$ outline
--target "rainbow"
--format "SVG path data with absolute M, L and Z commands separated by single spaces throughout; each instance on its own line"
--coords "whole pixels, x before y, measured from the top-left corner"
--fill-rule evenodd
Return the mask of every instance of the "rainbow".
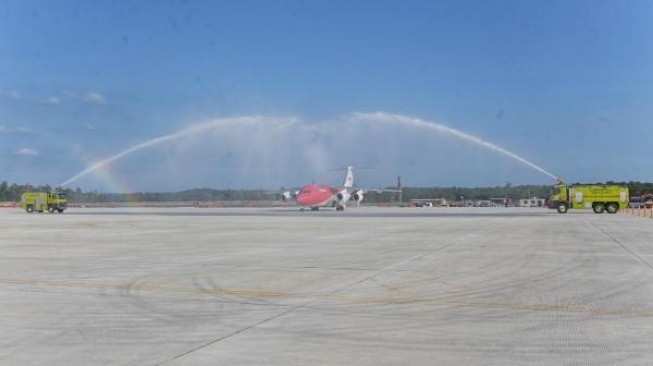
M 98 161 L 88 163 L 86 168 L 60 184 L 61 188 L 92 172 L 94 172 L 110 189 L 115 189 L 115 193 L 126 193 L 131 192 L 127 188 L 118 183 L 113 177 L 108 168 L 111 163 L 135 152 L 181 138 L 185 136 L 202 133 L 213 129 L 257 125 L 264 123 L 273 123 L 280 127 L 285 127 L 297 122 L 297 118 L 273 118 L 258 116 L 247 116 L 243 117 L 225 118 L 212 120 L 207 122 L 194 125 L 180 131 L 151 139 L 128 148 L 108 158 Z

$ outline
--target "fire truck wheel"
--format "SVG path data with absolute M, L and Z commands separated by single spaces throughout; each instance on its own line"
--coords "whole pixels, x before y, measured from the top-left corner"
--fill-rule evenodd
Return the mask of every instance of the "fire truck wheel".
M 618 212 L 619 208 L 618 204 L 614 203 L 607 203 L 605 207 L 606 211 L 611 214 L 614 214 Z
M 592 207 L 594 212 L 598 214 L 600 214 L 604 212 L 605 208 L 604 204 L 602 203 L 595 203 Z

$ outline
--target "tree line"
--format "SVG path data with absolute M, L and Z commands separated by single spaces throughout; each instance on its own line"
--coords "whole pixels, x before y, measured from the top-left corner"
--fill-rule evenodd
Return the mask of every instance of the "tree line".
M 247 201 L 280 200 L 282 188 L 278 193 L 262 190 L 217 189 L 207 188 L 192 189 L 176 192 L 105 193 L 96 191 L 84 191 L 79 188 L 74 189 L 66 188 L 60 191 L 66 194 L 70 203 L 110 203 L 133 202 L 200 202 L 223 201 Z M 546 198 L 551 194 L 552 186 L 548 185 L 513 185 L 508 182 L 505 186 L 487 187 L 403 187 L 401 198 L 403 202 L 407 202 L 411 199 L 428 198 L 443 198 L 449 201 L 470 200 L 487 200 L 491 198 L 507 198 L 515 202 L 520 199 L 533 197 Z M 55 187 L 47 185 L 35 186 L 27 184 L 19 185 L 2 181 L 0 185 L 0 202 L 19 202 L 22 193 L 30 191 L 40 192 L 55 191 Z M 648 193 L 653 193 L 653 183 L 635 182 L 610 182 L 604 184 L 619 184 L 628 186 L 631 196 L 637 196 Z M 384 203 L 399 202 L 399 194 L 386 192 L 382 193 L 368 192 L 365 196 L 365 202 L 372 203 Z M 386 187 L 391 189 L 395 187 Z

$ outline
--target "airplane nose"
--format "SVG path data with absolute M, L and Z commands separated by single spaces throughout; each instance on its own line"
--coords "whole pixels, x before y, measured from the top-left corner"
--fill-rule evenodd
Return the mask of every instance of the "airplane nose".
M 306 205 L 307 203 L 307 197 L 304 195 L 301 194 L 296 197 L 296 202 L 300 205 Z

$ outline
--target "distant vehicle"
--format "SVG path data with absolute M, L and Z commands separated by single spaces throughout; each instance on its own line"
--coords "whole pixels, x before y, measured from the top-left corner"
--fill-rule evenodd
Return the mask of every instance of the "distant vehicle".
M 549 198 L 549 207 L 556 208 L 559 213 L 566 213 L 568 209 L 587 209 L 592 208 L 595 213 L 599 214 L 606 211 L 612 214 L 617 213 L 619 209 L 627 208 L 629 203 L 629 194 L 628 187 L 619 185 L 587 185 L 583 184 L 579 185 L 573 185 L 559 184 L 554 187 L 554 193 Z
M 645 208 L 653 208 L 653 194 L 645 194 L 641 195 L 641 206 Z
M 630 203 L 629 207 L 634 208 L 653 208 L 653 194 L 644 194 L 640 196 L 631 196 L 630 199 Z
M 303 186 L 301 189 L 293 193 L 287 191 L 282 194 L 282 200 L 286 201 L 294 199 L 301 208 L 302 211 L 308 208 L 314 211 L 318 210 L 322 207 L 333 207 L 337 211 L 344 211 L 346 205 L 349 200 L 352 200 L 359 204 L 364 200 L 364 194 L 370 191 L 375 192 L 399 192 L 399 190 L 375 189 L 365 189 L 354 187 L 354 167 L 348 165 L 346 176 L 342 186 L 332 186 L 324 184 L 312 184 Z
M 24 209 L 26 212 L 31 213 L 35 211 L 40 212 L 49 211 L 47 212 L 53 213 L 56 211 L 62 214 L 67 207 L 67 201 L 65 194 L 56 192 L 27 192 L 22 194 L 21 199 L 21 209 Z
M 450 205 L 445 198 L 415 198 L 411 199 L 409 205 L 412 207 L 449 207 Z

